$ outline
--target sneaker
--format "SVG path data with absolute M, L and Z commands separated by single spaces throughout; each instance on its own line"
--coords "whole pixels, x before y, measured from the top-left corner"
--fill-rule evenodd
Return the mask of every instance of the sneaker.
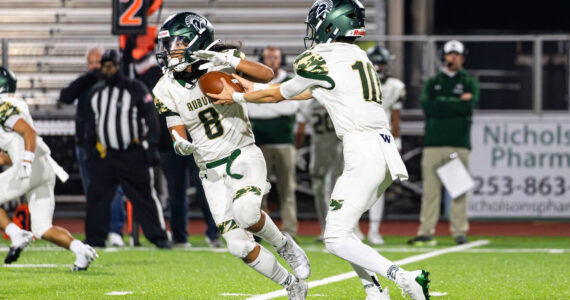
M 295 278 L 296 282 L 292 284 L 288 287 L 286 289 L 288 295 L 288 299 L 293 300 L 305 300 L 309 289 L 308 284 L 304 281 L 300 279 Z
M 378 232 L 374 232 L 370 231 L 368 234 L 368 240 L 371 244 L 376 245 L 382 245 L 385 243 L 382 237 Z
M 155 246 L 160 249 L 171 249 L 172 247 L 172 243 L 168 240 L 156 240 L 158 241 L 154 242 Z
M 219 237 L 213 238 L 205 237 L 206 241 L 208 244 L 210 248 L 223 248 L 224 246 L 224 244 L 221 238 Z
M 295 242 L 292 236 L 286 232 L 282 232 L 286 239 L 286 242 L 284 246 L 277 250 L 278 254 L 287 262 L 294 271 L 295 275 L 302 280 L 307 279 L 310 275 L 310 264 L 308 258 L 305 253 Z
M 353 232 L 354 232 L 355 236 L 360 240 L 363 241 L 365 237 L 364 235 L 361 231 L 358 225 L 356 225 Z
M 409 240 L 408 241 L 407 243 L 414 246 L 433 246 L 437 245 L 437 244 L 436 240 L 432 237 L 424 236 L 418 236 L 414 238 Z
M 89 267 L 90 263 L 94 261 L 98 256 L 96 252 L 91 246 L 84 244 L 84 249 L 81 253 L 76 255 L 76 259 L 72 268 L 72 271 L 85 271 Z
M 382 290 L 381 288 L 372 290 L 368 289 L 366 290 L 367 294 L 367 298 L 366 296 L 365 300 L 390 300 L 389 290 L 388 287 L 386 287 Z
M 413 300 L 430 300 L 429 289 L 429 272 L 422 270 L 417 270 L 415 271 L 402 271 L 398 272 L 396 282 Z
M 125 243 L 124 245 L 123 237 L 120 234 L 112 232 L 108 234 L 109 242 L 109 243 L 111 247 L 124 247 Z
M 189 242 L 175 242 L 173 243 L 172 244 L 172 248 L 190 248 L 192 247 L 192 244 Z
M 454 238 L 457 244 L 459 245 L 467 243 L 468 241 L 465 235 L 462 235 L 458 236 Z
M 12 242 L 7 255 L 5 259 L 5 264 L 9 264 L 16 261 L 19 257 L 20 254 L 24 249 L 27 246 L 33 241 L 33 233 L 29 232 L 30 231 L 21 230 L 18 234 L 11 238 Z

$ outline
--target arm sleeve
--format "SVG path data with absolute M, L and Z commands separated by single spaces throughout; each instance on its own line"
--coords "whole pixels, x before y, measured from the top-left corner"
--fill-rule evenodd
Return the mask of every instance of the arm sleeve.
M 98 81 L 98 76 L 96 72 L 91 71 L 91 72 L 86 73 L 75 80 L 67 87 L 62 89 L 60 93 L 59 101 L 63 103 L 70 104 L 80 97 L 82 93 L 83 93 Z
M 314 87 L 319 87 L 328 88 L 331 86 L 329 82 L 303 77 L 297 75 L 290 80 L 280 85 L 280 92 L 282 96 L 286 99 L 290 99 L 306 90 L 307 88 Z

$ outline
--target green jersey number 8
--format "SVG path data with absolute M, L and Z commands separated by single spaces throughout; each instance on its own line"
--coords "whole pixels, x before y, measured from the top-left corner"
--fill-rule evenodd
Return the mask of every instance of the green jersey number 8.
M 358 71 L 361 81 L 363 93 L 363 99 L 366 101 L 373 101 L 381 104 L 381 98 L 382 94 L 381 92 L 380 81 L 377 73 L 373 66 L 370 62 L 366 62 L 366 66 L 362 61 L 357 61 L 351 65 L 353 70 Z
M 212 106 L 210 108 L 203 110 L 198 113 L 198 117 L 203 124 L 205 129 L 206 136 L 210 139 L 214 139 L 223 135 L 224 134 L 224 130 L 220 121 L 218 112 Z

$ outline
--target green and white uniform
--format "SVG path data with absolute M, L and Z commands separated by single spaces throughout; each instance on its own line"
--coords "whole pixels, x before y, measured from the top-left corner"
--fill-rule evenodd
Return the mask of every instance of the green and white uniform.
M 248 117 L 246 104 L 235 104 L 227 106 L 219 105 L 213 105 L 197 85 L 192 87 L 165 74 L 159 81 L 153 90 L 155 97 L 155 105 L 159 113 L 166 116 L 168 127 L 179 125 L 184 125 L 193 144 L 197 147 L 194 153 L 195 160 L 200 169 L 200 176 L 212 215 L 222 235 L 237 227 L 240 221 L 235 218 L 233 205 L 236 199 L 246 194 L 254 196 L 258 209 L 261 204 L 262 195 L 268 191 L 266 167 L 262 153 L 255 143 Z M 234 68 L 223 67 L 215 69 L 235 74 Z M 254 247 L 252 243 L 243 255 L 247 254 Z M 252 237 L 248 232 L 244 231 L 247 236 Z
M 376 193 L 384 191 L 396 177 L 405 180 L 408 176 L 389 129 L 389 124 L 381 104 L 380 80 L 365 52 L 355 45 L 343 43 L 331 43 L 329 44 L 319 44 L 301 54 L 295 61 L 295 78 L 282 85 L 280 89 L 284 98 L 289 98 L 300 93 L 307 88 L 311 88 L 313 97 L 325 107 L 334 125 L 337 136 L 343 141 L 344 171 L 337 181 L 332 194 L 327 219 L 325 238 L 352 236 L 353 229 L 361 215 L 376 201 Z
M 22 161 L 25 148 L 24 139 L 21 135 L 12 130 L 18 120 L 23 119 L 33 128 L 33 121 L 26 103 L 10 94 L 0 94 L 0 149 L 7 153 L 13 165 L 0 174 L 0 204 L 4 203 L 26 194 L 28 199 L 31 218 L 32 231 L 38 239 L 52 226 L 52 218 L 55 205 L 54 190 L 56 174 L 65 182 L 67 175 L 50 156 L 50 150 L 39 136 L 37 138 L 35 155 L 32 165 L 31 177 L 26 179 L 18 179 L 18 173 Z

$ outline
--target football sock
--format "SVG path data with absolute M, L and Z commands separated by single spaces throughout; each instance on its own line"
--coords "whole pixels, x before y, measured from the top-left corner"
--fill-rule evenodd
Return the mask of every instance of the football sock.
M 361 267 L 357 265 L 353 264 L 351 264 L 353 268 L 359 277 L 362 283 L 367 294 L 379 294 L 382 289 L 376 274 Z
M 337 238 L 333 238 L 325 240 L 327 250 L 333 254 L 354 264 L 394 281 L 396 280 L 396 272 L 401 269 L 392 262 L 381 255 L 373 249 L 356 238 L 357 237 L 349 236 L 351 237 Z
M 11 237 L 15 235 L 16 235 L 22 231 L 22 229 L 18 227 L 15 223 L 12 222 L 8 224 L 5 229 L 6 234 Z
M 74 254 L 78 255 L 82 253 L 84 248 L 84 244 L 80 241 L 76 239 L 74 239 L 70 244 L 69 250 L 71 250 Z
M 368 234 L 373 233 L 373 232 L 377 233 L 379 232 L 379 228 L 380 222 L 376 221 L 370 221 L 369 224 L 369 230 Z
M 267 241 L 277 249 L 279 249 L 285 245 L 286 241 L 285 237 L 279 230 L 275 224 L 272 220 L 266 213 L 262 211 L 265 215 L 265 222 L 263 227 L 260 231 L 255 233 L 257 235 L 263 239 Z
M 246 264 L 258 272 L 284 287 L 288 287 L 290 285 L 295 282 L 296 278 L 291 274 L 281 265 L 278 262 L 274 255 L 262 246 L 260 246 L 260 251 L 258 256 L 253 262 Z

